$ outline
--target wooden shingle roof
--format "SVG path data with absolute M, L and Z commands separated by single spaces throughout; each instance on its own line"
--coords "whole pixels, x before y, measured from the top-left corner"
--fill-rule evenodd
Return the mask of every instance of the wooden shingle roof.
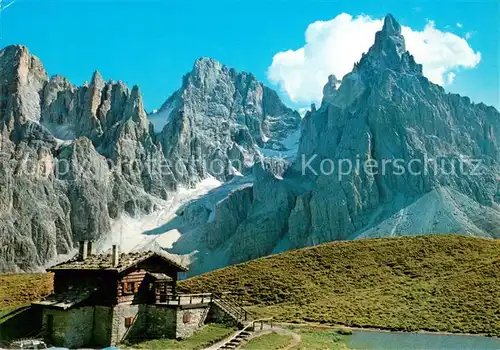
M 169 276 L 165 274 L 161 273 L 154 273 L 148 272 L 148 276 L 149 274 L 154 280 L 159 281 L 172 281 L 172 278 Z
M 48 296 L 42 301 L 34 302 L 33 305 L 36 305 L 61 309 L 66 310 L 80 303 L 88 298 L 95 292 L 99 289 L 97 288 L 88 287 L 86 288 L 70 289 L 64 292 L 56 294 L 52 294 Z
M 65 262 L 56 265 L 48 269 L 49 272 L 54 272 L 64 270 L 104 270 L 121 272 L 137 264 L 155 256 L 160 258 L 184 272 L 188 270 L 186 267 L 176 262 L 170 257 L 167 254 L 158 252 L 146 251 L 148 252 L 121 253 L 119 256 L 118 266 L 112 266 L 112 254 L 106 254 L 90 255 L 84 260 L 82 260 L 77 256 Z

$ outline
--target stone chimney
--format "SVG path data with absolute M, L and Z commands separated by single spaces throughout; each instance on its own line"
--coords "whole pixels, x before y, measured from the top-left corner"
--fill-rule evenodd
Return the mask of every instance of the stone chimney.
M 79 242 L 79 259 L 80 261 L 84 261 L 87 257 L 87 242 L 83 240 Z
M 93 240 L 89 240 L 91 241 L 88 241 L 87 250 L 88 256 L 96 255 L 95 254 L 94 246 L 94 242 Z
M 119 262 L 119 256 L 118 247 L 117 245 L 113 245 L 112 248 L 112 266 L 114 267 L 118 266 Z

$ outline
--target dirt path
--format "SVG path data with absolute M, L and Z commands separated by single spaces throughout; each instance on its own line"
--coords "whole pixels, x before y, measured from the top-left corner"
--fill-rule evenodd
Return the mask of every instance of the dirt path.
M 287 335 L 292 336 L 292 342 L 285 348 L 282 350 L 290 350 L 297 346 L 301 341 L 301 337 L 299 334 L 295 333 L 288 329 L 273 325 L 272 329 L 270 325 L 265 324 L 262 330 L 258 330 L 253 333 L 248 339 L 248 341 L 261 336 L 273 333 L 276 333 L 282 335 Z
M 261 336 L 273 333 L 273 332 L 279 334 L 284 335 L 288 335 L 292 336 L 292 342 L 285 348 L 282 350 L 290 350 L 296 347 L 301 341 L 301 336 L 288 329 L 280 327 L 275 325 L 271 328 L 270 324 L 264 324 L 262 331 L 256 324 L 256 330 L 249 336 L 248 341 L 252 339 L 257 338 Z M 218 349 L 234 336 L 235 333 L 231 334 L 231 335 L 207 348 L 202 350 L 214 350 Z M 241 347 L 247 343 L 245 343 L 235 349 L 241 349 Z

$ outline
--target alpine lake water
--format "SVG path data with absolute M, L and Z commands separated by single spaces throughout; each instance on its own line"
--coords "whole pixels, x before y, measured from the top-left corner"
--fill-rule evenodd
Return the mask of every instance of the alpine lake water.
M 492 337 L 469 335 L 456 335 L 442 334 L 420 333 L 392 332 L 353 330 L 353 334 L 345 339 L 345 343 L 349 349 L 378 350 L 388 350 L 392 349 L 403 350 L 439 349 L 468 350 L 476 349 L 487 350 L 500 350 L 500 338 Z

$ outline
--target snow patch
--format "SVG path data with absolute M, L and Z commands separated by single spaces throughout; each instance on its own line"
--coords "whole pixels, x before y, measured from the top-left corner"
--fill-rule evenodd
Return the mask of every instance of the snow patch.
M 127 215 L 123 215 L 119 218 L 113 221 L 111 227 L 111 233 L 100 241 L 96 242 L 96 250 L 99 252 L 106 252 L 115 244 L 119 245 L 122 252 L 129 252 L 149 250 L 153 250 L 158 247 L 165 249 L 171 248 L 174 243 L 180 238 L 181 234 L 175 227 L 173 222 L 176 218 L 176 213 L 181 206 L 204 195 L 208 192 L 220 186 L 221 182 L 213 178 L 207 178 L 198 184 L 195 189 L 181 188 L 176 192 L 172 194 L 169 200 L 160 202 L 161 209 L 151 214 L 140 217 L 131 217 Z
M 232 174 L 234 176 L 243 176 L 236 168 L 232 167 L 230 169 L 230 174 Z
M 77 138 L 76 137 L 75 133 L 69 124 L 58 124 L 47 122 L 42 122 L 41 125 L 45 128 L 57 139 L 62 142 L 67 141 L 73 141 Z
M 153 124 L 155 132 L 161 132 L 165 126 L 166 125 L 170 122 L 172 117 L 172 113 L 175 109 L 177 104 L 173 103 L 169 105 L 169 106 L 162 110 L 158 111 L 159 110 L 154 110 L 153 113 L 148 116 L 148 117 Z
M 276 150 L 264 148 L 260 149 L 261 153 L 266 157 L 276 157 L 291 160 L 295 157 L 298 151 L 300 138 L 301 134 L 300 129 L 297 130 L 290 134 L 284 139 L 279 142 L 287 149 L 285 150 Z

